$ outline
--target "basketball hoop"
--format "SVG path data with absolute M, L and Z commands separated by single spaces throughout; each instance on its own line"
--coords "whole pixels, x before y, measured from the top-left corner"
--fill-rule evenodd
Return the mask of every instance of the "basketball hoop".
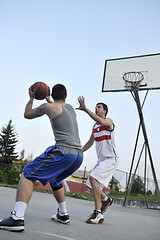
M 134 89 L 138 90 L 140 85 L 144 78 L 144 75 L 140 72 L 127 72 L 123 75 L 123 79 L 125 82 L 125 88 L 128 89 Z

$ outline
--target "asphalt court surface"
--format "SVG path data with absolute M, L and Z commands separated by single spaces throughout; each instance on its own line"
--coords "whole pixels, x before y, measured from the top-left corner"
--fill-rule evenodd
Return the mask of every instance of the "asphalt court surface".
M 70 216 L 71 222 L 66 225 L 55 222 L 51 220 L 51 216 L 56 213 L 57 208 L 57 204 L 52 195 L 47 193 L 33 192 L 32 198 L 27 208 L 25 215 L 25 228 L 24 232 L 18 233 L 0 230 L 0 240 L 21 240 L 19 239 L 28 240 L 43 240 L 41 239 L 50 240 L 89 240 L 87 239 L 95 240 L 99 239 L 116 240 L 160 240 L 160 210 L 154 210 L 144 209 L 125 207 L 114 204 L 104 213 L 104 223 L 100 224 L 86 224 L 85 222 L 87 218 L 92 212 L 94 207 L 94 203 L 89 201 L 81 200 L 69 197 L 66 197 L 67 207 Z M 13 210 L 16 192 L 16 189 L 3 187 L 0 187 L 0 219 L 9 217 L 11 211 Z

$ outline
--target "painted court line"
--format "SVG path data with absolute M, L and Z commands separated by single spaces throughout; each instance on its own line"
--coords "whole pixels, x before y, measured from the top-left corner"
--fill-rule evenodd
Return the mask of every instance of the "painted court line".
M 71 240 L 76 240 L 71 238 L 70 238 L 59 235 L 58 235 L 51 233 L 44 232 L 36 231 L 36 233 L 45 234 L 46 235 L 58 237 L 62 239 Z

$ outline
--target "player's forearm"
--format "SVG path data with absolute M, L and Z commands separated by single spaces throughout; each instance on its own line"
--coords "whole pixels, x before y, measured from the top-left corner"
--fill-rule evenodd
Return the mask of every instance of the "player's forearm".
M 95 114 L 87 108 L 86 107 L 85 111 L 95 122 L 101 124 L 99 125 L 103 125 L 104 121 L 102 118 Z
M 82 147 L 82 151 L 84 152 L 88 150 L 91 146 L 88 142 Z
M 82 147 L 82 151 L 85 152 L 86 151 L 93 145 L 94 141 L 93 135 L 92 134 L 88 142 Z
M 25 108 L 24 115 L 25 118 L 30 119 L 31 119 L 31 115 L 32 109 L 34 98 L 30 98 L 30 99 Z

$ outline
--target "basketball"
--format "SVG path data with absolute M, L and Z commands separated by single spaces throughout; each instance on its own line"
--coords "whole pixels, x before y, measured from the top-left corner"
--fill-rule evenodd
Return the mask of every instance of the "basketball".
M 50 92 L 50 90 L 48 86 L 43 82 L 38 82 L 34 83 L 31 87 L 31 89 L 33 92 L 35 88 L 36 89 L 35 94 L 35 99 L 39 100 L 43 100 L 44 99 L 48 96 L 49 96 Z

